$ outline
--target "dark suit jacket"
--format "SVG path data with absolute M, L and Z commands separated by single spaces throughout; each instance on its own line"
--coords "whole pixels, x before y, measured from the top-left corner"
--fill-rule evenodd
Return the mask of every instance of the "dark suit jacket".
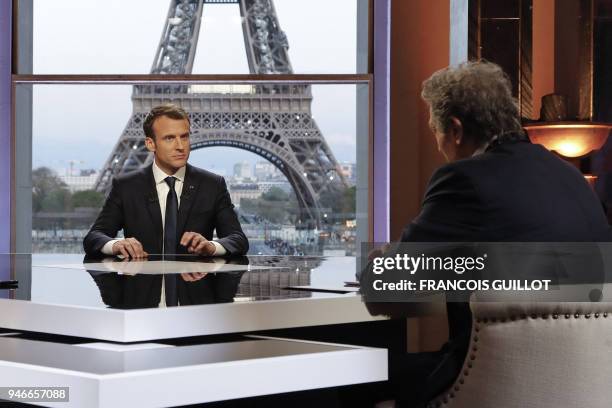
M 85 253 L 91 256 L 99 256 L 102 248 L 108 241 L 116 237 L 118 231 L 124 229 L 124 237 L 133 237 L 142 243 L 144 250 L 150 254 L 161 254 L 163 246 L 163 230 L 161 212 L 151 165 L 137 171 L 113 179 L 112 188 L 101 212 L 83 241 Z M 248 251 L 248 241 L 241 228 L 235 212 L 223 177 L 192 166 L 188 164 L 180 200 L 177 228 L 177 243 L 187 230 L 201 234 L 210 241 L 216 228 L 219 243 L 232 255 L 243 255 Z M 187 253 L 185 248 L 179 246 L 178 253 Z
M 609 228 L 601 203 L 578 170 L 541 146 L 532 144 L 525 139 L 495 145 L 482 154 L 448 164 L 438 169 L 430 180 L 422 205 L 421 213 L 404 229 L 401 240 L 407 242 L 599 242 L 610 241 Z M 445 347 L 439 368 L 430 381 L 433 388 L 432 394 L 440 392 L 451 383 L 460 371 L 467 349 L 471 328 L 471 315 L 467 303 L 448 303 L 450 341 Z

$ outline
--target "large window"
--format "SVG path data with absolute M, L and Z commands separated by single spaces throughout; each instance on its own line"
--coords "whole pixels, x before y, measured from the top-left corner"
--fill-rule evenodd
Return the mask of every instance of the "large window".
M 371 231 L 370 157 L 372 148 L 371 77 L 368 71 L 368 2 L 359 0 L 313 1 L 299 7 L 291 0 L 252 0 L 220 2 L 190 0 L 120 1 L 18 1 L 20 18 L 18 75 L 14 76 L 15 113 L 16 223 L 16 250 L 23 252 L 80 252 L 82 239 L 100 209 L 113 177 L 151 163 L 143 145 L 142 118 L 153 105 L 169 101 L 182 105 L 191 115 L 192 129 L 190 163 L 224 176 L 253 254 L 355 255 L 359 240 L 367 240 Z

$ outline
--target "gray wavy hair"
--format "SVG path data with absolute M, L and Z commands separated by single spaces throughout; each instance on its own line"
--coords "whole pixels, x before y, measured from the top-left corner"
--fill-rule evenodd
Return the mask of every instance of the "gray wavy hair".
M 424 81 L 421 95 L 431 108 L 431 125 L 436 129 L 443 132 L 447 131 L 453 116 L 461 121 L 466 138 L 479 146 L 485 144 L 495 136 L 502 138 L 505 133 L 522 132 L 517 100 L 512 96 L 511 83 L 508 77 L 499 66 L 493 63 L 480 61 L 482 62 L 468 62 L 455 66 L 450 66 L 434 73 L 431 77 Z

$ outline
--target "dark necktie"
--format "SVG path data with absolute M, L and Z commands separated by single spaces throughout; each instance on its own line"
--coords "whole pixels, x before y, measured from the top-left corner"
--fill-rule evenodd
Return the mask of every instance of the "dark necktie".
M 172 255 L 176 254 L 177 244 L 177 228 L 178 206 L 178 200 L 175 188 L 176 177 L 169 176 L 165 180 L 169 187 L 169 191 L 167 195 L 165 212 L 164 233 L 164 259 L 169 260 L 175 259 Z M 164 277 L 166 306 L 178 306 L 178 298 L 176 276 L 175 274 L 166 274 Z

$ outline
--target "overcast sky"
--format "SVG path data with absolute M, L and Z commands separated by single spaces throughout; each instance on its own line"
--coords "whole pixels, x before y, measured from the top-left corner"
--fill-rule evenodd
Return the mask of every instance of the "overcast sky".
M 149 72 L 168 10 L 170 0 L 34 0 L 34 72 L 40 74 L 141 74 Z M 69 160 L 82 160 L 81 168 L 98 168 L 102 166 L 120 135 L 132 112 L 131 85 L 97 85 L 77 86 L 39 85 L 34 87 L 33 132 L 33 167 L 46 165 L 56 169 L 69 167 Z M 354 73 L 356 69 L 356 0 L 274 0 L 281 27 L 287 35 L 290 45 L 289 54 L 295 73 Z M 238 5 L 205 5 L 193 72 L 204 74 L 248 74 Z M 313 85 L 313 116 L 339 161 L 355 162 L 355 85 Z M 192 152 L 191 162 L 203 167 L 229 170 L 236 161 L 246 160 L 253 162 L 261 159 L 247 152 L 229 148 L 207 148 Z

